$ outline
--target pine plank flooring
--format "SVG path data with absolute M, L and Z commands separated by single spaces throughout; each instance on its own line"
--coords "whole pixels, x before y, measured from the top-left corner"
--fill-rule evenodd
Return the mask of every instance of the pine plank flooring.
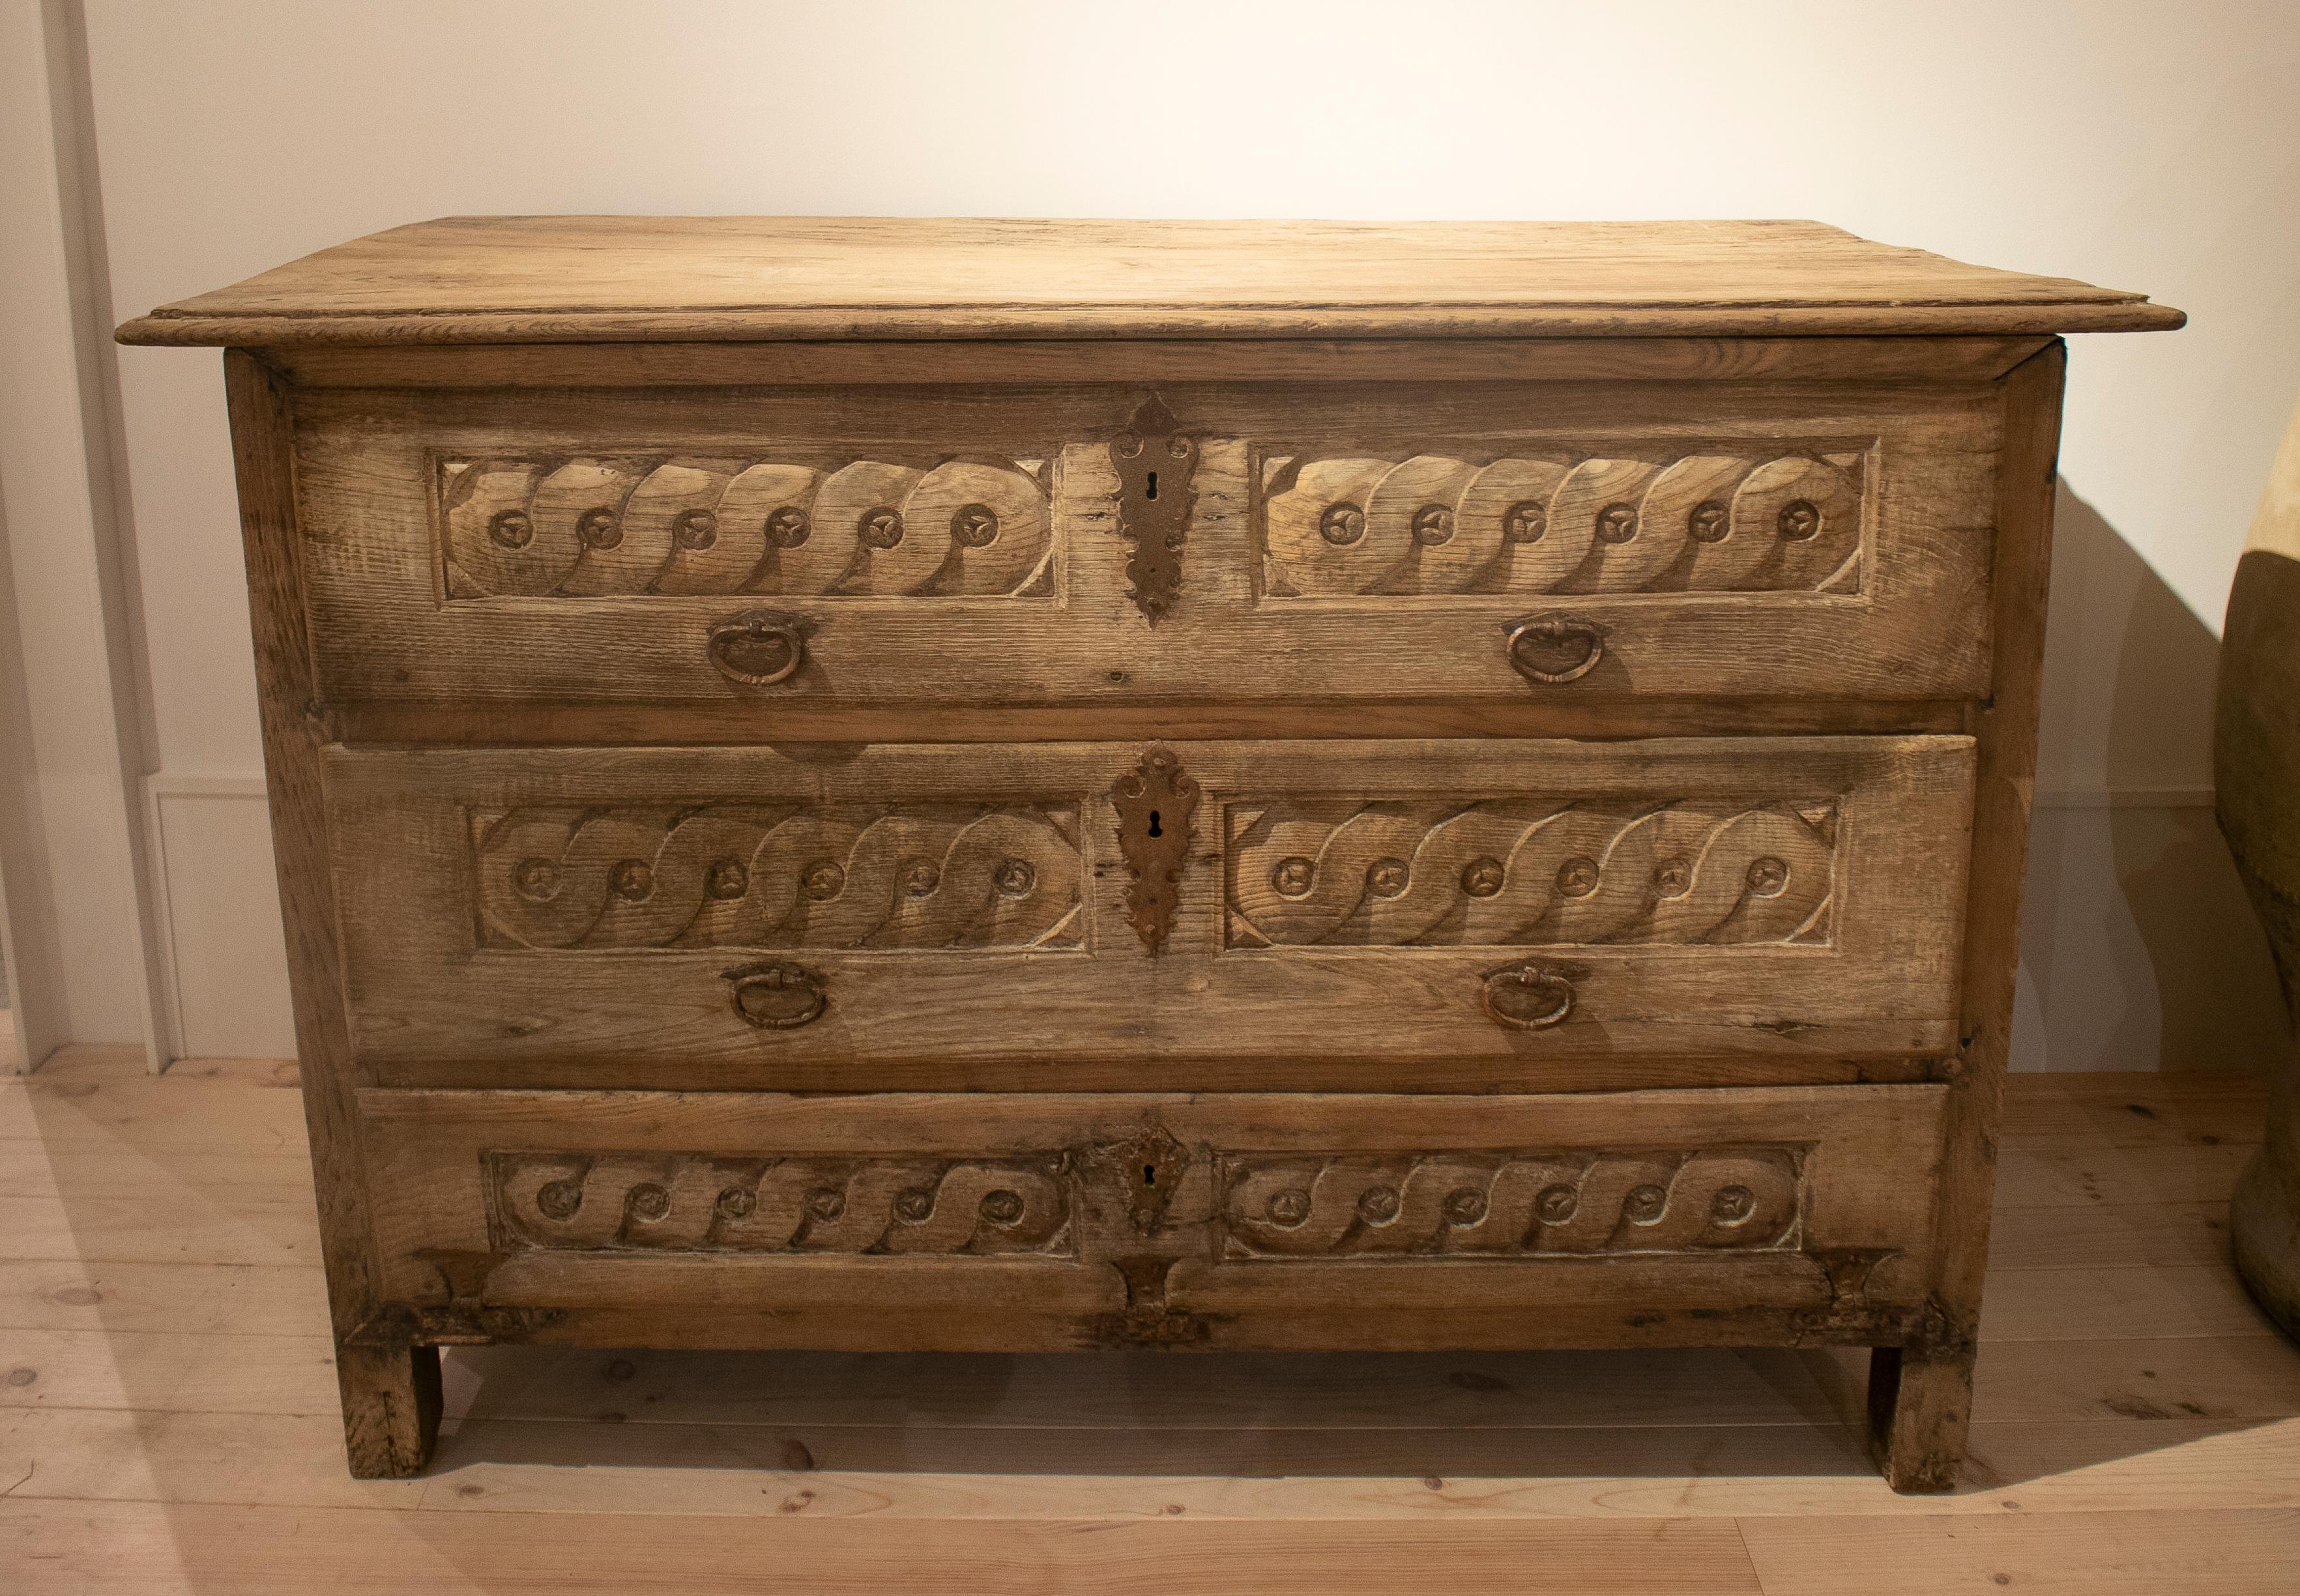
M 80 1592 L 2273 1592 L 2300 1585 L 2300 1355 L 2246 1300 L 2226 1259 L 2226 1196 L 2261 1127 L 2261 1091 L 2250 1079 L 2165 1076 L 2015 1076 L 2007 1110 L 1971 1466 L 1954 1496 L 1896 1498 L 1872 1473 L 1854 1428 L 1865 1360 L 1853 1352 L 1728 1351 L 1288 1357 L 795 1355 L 460 1350 L 447 1359 L 448 1418 L 434 1468 L 412 1482 L 354 1482 L 344 1471 L 294 1068 L 269 1060 L 192 1062 L 154 1080 L 131 1050 L 77 1049 L 0 1089 L 0 1591 Z

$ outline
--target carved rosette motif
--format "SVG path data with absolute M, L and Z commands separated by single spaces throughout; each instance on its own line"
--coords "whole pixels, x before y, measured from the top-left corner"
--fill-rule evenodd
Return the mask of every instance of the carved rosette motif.
M 1085 869 L 1073 807 L 908 804 L 810 807 L 730 802 L 605 808 L 546 807 L 476 812 L 470 818 L 483 935 L 487 945 L 544 950 L 664 947 L 792 949 L 1075 949 L 1081 946 Z
M 1826 943 L 1834 885 L 1838 830 L 1835 801 L 1749 805 L 1708 802 L 1547 802 L 1531 798 L 1435 802 L 1293 799 L 1234 802 L 1227 808 L 1227 943 L 1233 947 L 1332 945 L 1437 946 Z
M 437 467 L 450 598 L 704 594 L 1020 596 L 1051 594 L 1054 536 L 1049 472 L 1045 461 L 952 459 L 928 467 L 864 460 L 831 466 L 745 457 L 535 457 L 443 459 Z
M 486 1158 L 493 1245 L 499 1251 L 531 1249 L 996 1256 L 1019 1254 L 1075 1256 L 1065 1155 L 1055 1153 L 1016 1159 L 848 1158 L 727 1159 L 692 1154 L 569 1154 L 503 1152 Z
M 1018 1256 L 1117 1265 L 1158 1297 L 1172 1263 L 1191 1256 L 1220 1261 L 1441 1255 L 1499 1261 L 1553 1256 L 1795 1250 L 1800 1243 L 1805 1147 L 1773 1145 L 1672 1150 L 1463 1151 L 1324 1155 L 1188 1149 L 1153 1130 L 1140 1139 L 1010 1155 L 723 1156 L 696 1152 L 496 1151 L 483 1156 L 489 1231 L 487 1252 L 428 1253 L 454 1300 L 477 1302 L 502 1259 L 528 1249 L 602 1252 Z M 1147 1216 L 1128 1189 L 1145 1170 L 1178 1195 L 1176 1209 Z
M 1866 467 L 1860 452 L 1821 453 L 1818 448 L 1759 453 L 1497 458 L 1482 463 L 1446 455 L 1404 458 L 1264 456 L 1261 461 L 1262 544 L 1267 590 L 1275 596 L 1858 591 Z
M 1782 1250 L 1795 1247 L 1802 1206 L 1802 1149 L 1762 1146 L 1679 1152 L 1463 1152 L 1369 1157 L 1226 1156 L 1219 1177 L 1226 1255 L 1233 1258 L 1314 1259 L 1434 1253 L 1489 1258 L 1560 1254 Z

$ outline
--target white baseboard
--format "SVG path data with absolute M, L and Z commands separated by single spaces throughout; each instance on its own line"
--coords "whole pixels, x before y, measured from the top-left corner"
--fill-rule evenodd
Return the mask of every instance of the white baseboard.
M 145 821 L 153 870 L 162 991 L 162 1042 L 168 1061 L 185 1057 L 293 1057 L 296 1047 L 264 782 L 261 777 L 193 776 L 161 773 L 145 778 Z
M 2152 809 L 2212 808 L 2216 791 L 2210 786 L 2178 786 L 2059 789 L 2038 789 L 2033 798 L 2034 808 L 2054 810 Z

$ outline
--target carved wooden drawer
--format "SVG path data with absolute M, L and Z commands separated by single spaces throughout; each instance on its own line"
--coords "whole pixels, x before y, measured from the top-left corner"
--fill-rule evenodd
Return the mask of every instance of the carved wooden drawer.
M 708 706 L 771 727 L 792 705 L 1485 697 L 1527 702 L 1627 694 L 1953 700 L 1986 687 L 1988 570 L 2000 406 L 1986 388 L 1788 385 L 1756 395 L 1722 385 L 1165 385 L 1146 410 L 1138 387 L 995 387 L 955 405 L 944 391 L 893 387 L 592 395 L 317 390 L 301 399 L 298 490 L 318 659 L 331 697 L 346 703 L 476 707 L 514 702 Z
M 1572 1096 L 853 1096 L 367 1091 L 359 1099 L 388 1334 L 449 1341 L 501 1335 L 600 1345 L 873 1346 L 992 1350 L 1125 1346 L 1457 1348 L 1522 1344 L 1525 1316 L 1593 1345 L 1907 1337 L 1924 1325 L 1922 1274 L 1946 1091 L 1932 1085 Z
M 1952 1047 L 1972 773 L 1971 740 L 1938 736 L 1574 742 L 1506 740 L 1103 744 L 877 746 L 836 749 L 337 752 L 328 761 L 354 1045 L 389 1081 L 809 1088 L 1561 1085 L 1571 1060 L 1736 1057 L 1819 1062 L 1942 1053 Z

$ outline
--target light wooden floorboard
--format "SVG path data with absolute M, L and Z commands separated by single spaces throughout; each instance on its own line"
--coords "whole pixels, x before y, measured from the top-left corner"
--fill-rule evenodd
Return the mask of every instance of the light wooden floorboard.
M 512 1511 L 1080 1519 L 1171 1517 L 1271 1518 L 1727 1516 L 1822 1513 L 1966 1514 L 1978 1504 L 2009 1510 L 2129 1511 L 2165 1507 L 2300 1507 L 2300 1418 L 2246 1425 L 2188 1417 L 2138 1431 L 2091 1421 L 1977 1425 L 1969 1490 L 1952 1496 L 1880 1495 L 1857 1432 L 1833 1425 L 1587 1429 L 1239 1429 L 1222 1433 L 1008 1427 L 605 1426 L 471 1418 L 445 1440 L 433 1474 L 413 1482 L 354 1482 L 340 1469 L 282 1470 L 281 1457 L 322 1458 L 336 1445 L 335 1415 L 230 1415 L 59 1409 L 0 1414 L 0 1480 L 16 1499 Z
M 2291 1590 L 2300 1562 L 2300 1512 L 2288 1509 L 2194 1509 L 2048 1515 L 2005 1512 L 1994 1517 L 1750 1518 L 1741 1522 L 1767 1596 L 1940 1596 L 1946 1592 L 2014 1591 L 2059 1596 L 2256 1596 Z
M 307 1265 L 245 1265 L 174 1261 L 156 1263 L 98 1263 L 72 1259 L 0 1261 L 0 1332 L 14 1329 L 79 1329 L 122 1334 L 155 1332 L 309 1335 L 324 1322 L 324 1285 L 315 1258 Z
M 1584 1522 L 1526 1518 L 1446 1525 L 1441 1532 L 1398 1521 L 1193 1521 L 1186 1516 L 1074 1521 L 952 1518 L 906 1522 L 897 1533 L 878 1520 L 778 1515 L 768 1532 L 754 1518 L 635 1514 L 432 1513 L 146 1503 L 58 1503 L 0 1500 L 0 1556 L 72 1592 L 231 1592 L 237 1596 L 312 1596 L 312 1592 L 423 1592 L 436 1596 L 784 1591 L 815 1596 L 885 1596 L 891 1592 L 1094 1592 L 1102 1596 L 1325 1596 L 1486 1589 L 1564 1596 L 1750 1596 L 1760 1592 L 1736 1520 L 1675 1517 Z
M 1858 1440 L 1863 1355 L 1851 1350 L 1439 1355 L 885 1357 L 465 1349 L 447 1357 L 448 1417 L 434 1468 L 414 1482 L 353 1482 L 344 1470 L 293 1068 L 243 1060 L 149 1076 L 129 1050 L 71 1050 L 29 1079 L 0 1082 L 0 1590 L 162 1592 L 453 1592 L 851 1591 L 1388 1592 L 2245 1592 L 2289 1589 L 2300 1563 L 2300 1357 L 2246 1298 L 2227 1263 L 2226 1195 L 2260 1132 L 2259 1087 L 2223 1077 L 2015 1077 L 2004 1145 L 1971 1463 L 1954 1495 L 1896 1498 L 1873 1474 Z

